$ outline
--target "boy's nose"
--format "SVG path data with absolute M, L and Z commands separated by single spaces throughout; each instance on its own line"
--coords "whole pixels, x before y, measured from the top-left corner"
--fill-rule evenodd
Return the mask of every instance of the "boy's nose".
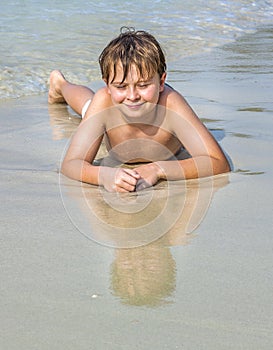
M 127 99 L 134 101 L 134 100 L 138 100 L 139 98 L 139 94 L 136 88 L 134 87 L 129 87 L 127 93 Z

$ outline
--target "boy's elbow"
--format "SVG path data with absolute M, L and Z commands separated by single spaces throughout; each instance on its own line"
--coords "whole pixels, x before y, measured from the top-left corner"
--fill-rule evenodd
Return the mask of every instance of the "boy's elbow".
M 217 175 L 230 172 L 231 170 L 231 168 L 226 158 L 224 157 L 225 158 L 217 159 L 216 163 L 214 167 L 214 175 Z
M 64 160 L 61 165 L 61 167 L 60 172 L 64 175 L 70 177 L 70 172 L 69 161 L 65 160 Z
M 226 173 L 231 171 L 231 168 L 227 160 L 226 162 L 226 166 L 224 168 L 223 173 Z
M 61 174 L 66 175 L 67 175 L 66 170 L 66 166 L 64 162 L 61 164 L 60 172 Z

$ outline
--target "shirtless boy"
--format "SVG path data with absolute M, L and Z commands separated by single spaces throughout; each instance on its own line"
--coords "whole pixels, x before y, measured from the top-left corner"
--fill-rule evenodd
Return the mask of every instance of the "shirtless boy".
M 49 103 L 68 103 L 77 113 L 82 115 L 83 119 L 72 139 L 62 164 L 62 173 L 70 178 L 91 184 L 104 186 L 107 191 L 130 192 L 155 185 L 159 180 L 177 180 L 211 176 L 230 171 L 227 159 L 216 141 L 185 100 L 178 92 L 165 83 L 166 77 L 166 68 L 165 57 L 159 44 L 153 36 L 143 31 L 135 31 L 131 29 L 124 32 L 110 42 L 100 55 L 99 60 L 102 76 L 106 86 L 100 89 L 95 93 L 87 87 L 73 84 L 66 80 L 60 71 L 53 71 L 50 76 Z M 130 167 L 113 167 L 106 164 L 96 165 L 92 164 L 103 140 L 106 145 L 110 155 L 123 165 L 132 163 Z M 183 149 L 187 151 L 190 156 L 183 159 L 180 155 Z

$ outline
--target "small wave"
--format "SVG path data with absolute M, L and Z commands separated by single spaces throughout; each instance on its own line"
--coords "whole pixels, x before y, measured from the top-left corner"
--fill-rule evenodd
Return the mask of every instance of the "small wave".
M 0 64 L 1 74 L 0 99 L 13 98 L 29 95 L 44 93 L 48 88 L 48 78 L 50 71 L 57 68 L 63 70 L 67 77 L 77 83 L 87 84 L 100 78 L 100 74 L 97 59 L 101 51 L 109 40 L 118 33 L 121 25 L 133 26 L 139 29 L 148 30 L 156 36 L 165 50 L 168 62 L 176 61 L 184 57 L 210 50 L 216 46 L 222 45 L 235 39 L 242 34 L 253 31 L 259 26 L 272 21 L 273 13 L 273 1 L 226 0 L 224 1 L 208 0 L 204 6 L 204 1 L 198 0 L 194 1 L 186 0 L 182 2 L 177 0 L 159 1 L 153 2 L 146 0 L 125 6 L 119 1 L 102 1 L 97 4 L 87 4 L 83 1 L 73 2 L 64 7 L 61 3 L 55 2 L 53 7 L 49 9 L 45 3 L 39 0 L 25 4 L 9 2 L 2 4 L 3 9 L 1 41 L 0 55 L 1 59 Z

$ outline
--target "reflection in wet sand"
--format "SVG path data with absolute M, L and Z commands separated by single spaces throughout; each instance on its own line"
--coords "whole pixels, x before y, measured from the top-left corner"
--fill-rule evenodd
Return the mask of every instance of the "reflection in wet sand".
M 228 180 L 227 175 L 223 175 L 201 179 L 184 181 L 161 182 L 154 187 L 142 191 L 125 194 L 109 193 L 100 187 L 89 185 L 74 181 L 60 175 L 60 185 L 65 208 L 71 220 L 78 230 L 88 238 L 107 246 L 118 248 L 132 248 L 148 244 L 164 236 L 168 231 L 172 236 L 172 240 L 178 239 L 173 233 L 177 231 L 187 233 L 194 231 L 202 221 L 210 204 L 214 191 L 226 184 Z
M 176 280 L 176 264 L 169 247 L 189 244 L 194 235 L 192 233 L 201 223 L 209 207 L 214 193 L 228 183 L 228 174 L 214 177 L 187 181 L 163 182 L 151 189 L 137 193 L 119 195 L 109 193 L 98 187 L 79 183 L 61 176 L 61 189 L 66 210 L 71 220 L 81 233 L 100 244 L 115 247 L 115 257 L 110 270 L 110 287 L 114 295 L 124 303 L 132 305 L 156 307 L 171 302 L 170 297 L 175 290 Z M 138 201 L 138 197 L 146 199 L 146 201 Z
M 169 248 L 163 246 L 159 240 L 146 246 L 130 249 L 116 249 L 115 259 L 112 264 L 110 273 L 111 281 L 110 287 L 114 295 L 118 297 L 123 303 L 138 306 L 146 306 L 155 307 L 171 301 L 169 299 L 175 290 L 176 278 L 176 264 Z
M 75 131 L 78 125 L 80 124 L 81 118 L 72 113 L 69 107 L 65 104 L 56 104 L 48 105 L 48 109 L 50 118 L 50 124 L 52 128 L 52 136 L 53 140 L 58 140 L 67 139 L 71 137 Z

